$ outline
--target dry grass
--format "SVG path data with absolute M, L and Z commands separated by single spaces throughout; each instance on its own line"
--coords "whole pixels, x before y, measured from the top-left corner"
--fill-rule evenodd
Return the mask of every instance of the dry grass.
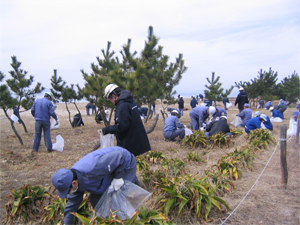
M 95 144 L 99 143 L 99 135 L 97 131 L 105 125 L 95 123 L 94 116 L 86 116 L 85 103 L 79 103 L 85 126 L 71 129 L 67 112 L 64 104 L 59 104 L 56 111 L 61 123 L 59 129 L 51 131 L 52 142 L 59 133 L 65 140 L 65 146 L 63 152 L 55 151 L 49 155 L 42 139 L 41 146 L 38 153 L 34 155 L 31 154 L 34 132 L 34 119 L 28 111 L 21 114 L 29 133 L 25 133 L 21 125 L 15 125 L 24 142 L 23 147 L 16 138 L 4 113 L 0 111 L 1 125 L 1 141 L 0 152 L 1 156 L 0 185 L 1 200 L 0 217 L 1 222 L 5 217 L 5 205 L 8 201 L 7 197 L 11 189 L 17 190 L 25 184 L 50 186 L 52 174 L 59 168 L 70 168 L 74 163 L 92 150 Z M 280 153 L 279 148 L 266 171 L 245 201 L 230 219 L 227 224 L 300 224 L 299 209 L 300 205 L 299 182 L 299 147 L 295 143 L 295 137 L 288 142 L 288 163 L 289 175 L 288 188 L 284 189 L 281 183 Z M 169 158 L 178 158 L 184 160 L 189 152 L 198 152 L 208 163 L 200 163 L 190 162 L 187 167 L 190 173 L 194 174 L 198 173 L 201 178 L 207 168 L 214 165 L 220 157 L 238 148 L 246 142 L 244 135 L 235 138 L 235 144 L 231 144 L 229 148 L 199 149 L 180 148 L 179 144 L 172 142 L 165 142 L 162 135 L 163 123 L 161 115 L 154 131 L 148 135 L 152 150 L 162 152 Z M 256 180 L 274 150 L 275 146 L 271 146 L 260 152 L 253 165 L 254 171 L 246 171 L 240 180 L 234 181 L 235 189 L 232 193 L 227 194 L 223 197 L 232 210 L 237 206 Z M 179 219 L 172 215 L 173 221 L 178 224 L 199 224 L 198 220 L 194 218 L 186 211 Z M 294 108 L 288 108 L 285 113 L 284 122 L 280 124 L 276 123 L 272 135 L 279 141 L 279 125 L 288 124 Z M 206 224 L 220 224 L 221 220 L 227 217 L 229 212 L 221 214 L 213 212 L 210 221 Z M 229 122 L 233 120 L 238 111 L 233 105 L 228 111 Z M 189 110 L 184 112 L 181 123 L 190 126 Z M 155 203 L 155 199 L 151 199 L 144 205 L 150 208 Z M 71 117 L 75 116 L 76 110 L 71 104 Z M 152 124 L 153 118 L 144 126 L 147 130 Z M 188 109 L 190 99 L 185 99 L 185 105 Z M 264 109 L 260 111 L 270 116 L 270 112 Z M 155 110 L 159 113 L 160 108 L 158 103 Z M 223 107 L 223 103 L 218 103 L 218 107 Z M 137 175 L 141 179 L 141 172 Z

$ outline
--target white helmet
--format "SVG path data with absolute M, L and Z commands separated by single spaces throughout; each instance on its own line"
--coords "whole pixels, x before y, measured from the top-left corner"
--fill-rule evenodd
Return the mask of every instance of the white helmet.
M 267 121 L 267 116 L 265 114 L 261 114 L 260 117 L 261 118 L 265 121 Z
M 108 98 L 112 91 L 116 89 L 117 88 L 119 87 L 115 84 L 110 84 L 108 85 L 107 85 L 104 92 L 105 92 L 104 96 L 103 97 L 108 100 Z
M 174 109 L 174 110 L 171 111 L 171 115 L 178 115 L 178 111 Z
M 268 110 L 273 111 L 274 109 L 274 107 L 270 107 L 270 109 Z
M 216 108 L 214 106 L 210 106 L 209 109 L 209 114 L 212 115 L 216 112 Z
M 256 111 L 255 114 L 256 117 L 261 115 L 261 112 L 260 111 Z
M 221 116 L 220 119 L 224 119 L 227 120 L 227 117 L 225 116 Z
M 240 87 L 239 90 L 242 91 L 245 89 L 242 87 Z

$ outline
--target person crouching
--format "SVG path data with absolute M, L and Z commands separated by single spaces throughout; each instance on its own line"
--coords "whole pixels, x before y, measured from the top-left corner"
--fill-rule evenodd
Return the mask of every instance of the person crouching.
M 187 127 L 179 122 L 178 115 L 179 115 L 177 110 L 172 110 L 171 112 L 171 116 L 166 118 L 165 121 L 163 132 L 164 137 L 166 140 L 175 141 L 175 138 L 179 136 L 180 141 L 184 138 L 185 134 L 185 129 L 183 128 Z
M 216 120 L 208 124 L 206 128 L 205 136 L 208 138 L 213 135 L 218 133 L 221 132 L 228 135 L 230 137 L 232 136 L 232 132 L 231 134 L 230 129 L 227 123 L 227 117 L 225 116 L 221 116 L 219 120 Z

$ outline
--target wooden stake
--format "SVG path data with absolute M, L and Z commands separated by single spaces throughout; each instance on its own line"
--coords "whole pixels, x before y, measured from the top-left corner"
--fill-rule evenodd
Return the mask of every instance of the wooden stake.
M 280 125 L 280 141 L 281 157 L 280 155 L 281 161 L 282 178 L 282 182 L 285 186 L 285 189 L 288 181 L 288 179 L 287 160 L 286 159 L 286 143 L 287 131 L 287 127 L 286 125 L 282 125 L 281 127 Z
M 300 121 L 299 117 L 297 121 L 297 125 L 296 138 L 296 143 L 298 144 L 299 143 L 299 139 L 300 127 Z

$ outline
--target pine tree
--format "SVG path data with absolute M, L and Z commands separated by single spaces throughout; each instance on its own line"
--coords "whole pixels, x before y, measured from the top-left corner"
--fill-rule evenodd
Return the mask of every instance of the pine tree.
M 288 77 L 285 77 L 278 85 L 279 91 L 277 92 L 278 96 L 284 96 L 289 103 L 295 102 L 298 100 L 296 99 L 300 97 L 300 79 L 298 74 L 297 74 L 295 70 L 292 75 L 288 75 Z
M 61 76 L 57 77 L 57 71 L 58 70 L 54 69 L 54 73 L 50 80 L 51 82 L 51 84 L 52 88 L 50 89 L 53 94 L 54 98 L 58 100 L 61 100 L 62 93 L 64 88 L 66 84 L 66 82 L 61 79 L 63 78 L 59 77 Z
M 231 92 L 233 90 L 234 86 L 231 86 L 230 89 L 225 90 L 225 93 L 223 88 L 221 88 L 222 84 L 222 83 L 219 82 L 220 77 L 219 75 L 216 79 L 215 77 L 215 73 L 213 71 L 212 74 L 211 81 L 208 77 L 206 78 L 209 84 L 204 86 L 209 90 L 205 90 L 204 92 L 205 94 L 205 98 L 206 98 L 212 101 L 221 101 L 223 96 L 228 96 Z
M 18 100 L 12 97 L 11 93 L 9 90 L 8 86 L 4 84 L 1 84 L 0 87 L 0 106 L 2 109 L 5 115 L 10 122 L 12 129 L 17 137 L 18 137 L 20 143 L 23 145 L 23 141 L 21 137 L 18 133 L 14 125 L 14 121 L 8 116 L 8 112 L 7 114 L 8 109 L 13 109 L 17 104 L 18 106 Z M 5 76 L 1 71 L 0 71 L 0 81 L 1 83 Z
M 91 96 L 95 97 L 97 106 L 104 111 L 105 105 L 111 108 L 115 108 L 111 103 L 102 98 L 106 85 L 110 83 L 116 83 L 122 90 L 126 89 L 130 91 L 137 105 L 148 104 L 149 110 L 150 113 L 150 106 L 156 99 L 163 98 L 167 96 L 171 96 L 176 93 L 173 89 L 179 82 L 182 77 L 182 75 L 187 69 L 184 65 L 184 61 L 181 53 L 174 63 L 168 63 L 169 56 L 162 54 L 163 47 L 158 45 L 159 38 L 156 37 L 153 33 L 153 27 L 150 25 L 148 32 L 148 37 L 140 57 L 137 57 L 137 51 L 132 52 L 130 51 L 131 43 L 131 39 L 128 39 L 127 44 L 123 46 L 120 52 L 122 56 L 122 63 L 117 57 L 113 57 L 115 53 L 110 51 L 111 42 L 108 42 L 106 51 L 102 50 L 103 58 L 97 57 L 98 65 L 92 63 L 91 65 L 93 73 L 89 75 L 82 70 L 83 76 L 86 82 L 83 91 L 85 97 L 87 98 Z
M 30 87 L 34 80 L 34 78 L 31 74 L 28 79 L 26 78 L 27 72 L 22 69 L 20 69 L 21 63 L 22 62 L 17 61 L 17 57 L 16 56 L 12 56 L 12 61 L 11 65 L 13 69 L 12 71 L 9 71 L 10 75 L 11 75 L 12 79 L 10 79 L 6 80 L 7 84 L 12 92 L 14 92 L 17 97 L 18 97 L 18 102 L 17 109 L 21 114 L 20 110 L 20 106 L 22 106 L 25 110 L 29 110 L 33 103 L 35 99 L 36 94 L 41 93 L 44 89 L 45 88 L 40 85 L 42 84 L 38 82 L 33 89 L 31 88 Z M 21 118 L 20 114 L 19 113 L 19 118 L 21 122 L 26 133 L 28 132 L 25 124 Z

